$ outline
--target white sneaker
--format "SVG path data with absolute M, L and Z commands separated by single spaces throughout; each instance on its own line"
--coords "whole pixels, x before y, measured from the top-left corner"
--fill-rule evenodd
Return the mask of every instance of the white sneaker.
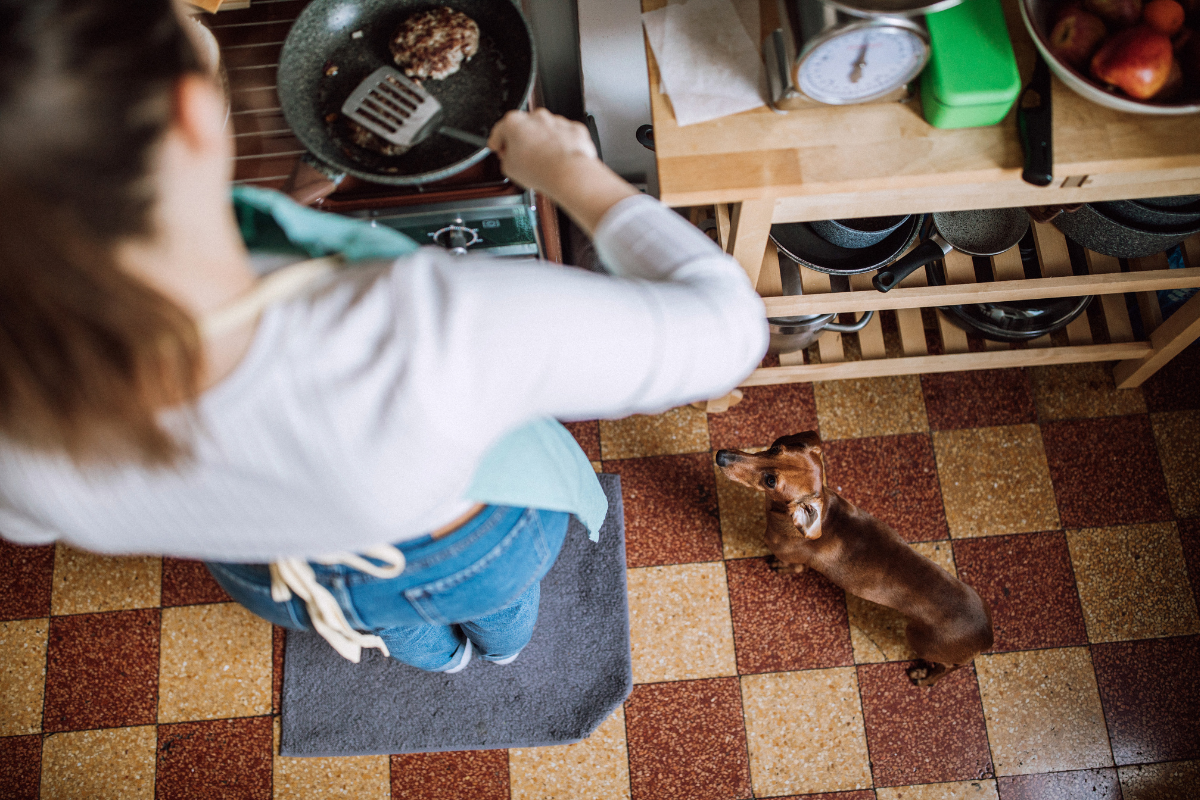
M 466 639 L 465 646 L 465 651 L 459 664 L 448 669 L 442 670 L 443 674 L 454 674 L 462 671 L 468 665 L 471 660 L 473 649 L 472 644 L 470 639 Z
M 507 665 L 513 663 L 517 658 L 520 654 L 521 651 L 518 652 L 506 658 L 492 661 L 492 663 L 500 665 Z

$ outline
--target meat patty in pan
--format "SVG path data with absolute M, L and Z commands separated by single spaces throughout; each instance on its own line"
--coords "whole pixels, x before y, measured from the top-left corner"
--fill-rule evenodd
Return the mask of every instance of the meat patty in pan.
M 416 14 L 405 20 L 393 36 L 390 45 L 395 63 L 408 77 L 420 80 L 430 78 L 440 80 L 458 71 L 478 50 L 480 35 L 479 28 L 475 21 L 465 14 L 445 6 Z

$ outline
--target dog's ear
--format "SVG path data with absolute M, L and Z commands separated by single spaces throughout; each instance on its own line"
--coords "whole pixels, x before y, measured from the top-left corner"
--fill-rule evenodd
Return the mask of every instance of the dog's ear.
M 824 514 L 824 499 L 816 499 L 806 503 L 797 503 L 792 510 L 792 521 L 797 530 L 803 534 L 805 538 L 812 540 L 819 538 L 822 534 L 822 526 Z

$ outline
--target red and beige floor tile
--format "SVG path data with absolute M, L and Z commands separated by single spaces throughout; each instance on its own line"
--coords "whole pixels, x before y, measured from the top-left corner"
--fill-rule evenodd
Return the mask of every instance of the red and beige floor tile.
M 631 568 L 657 565 L 721 560 L 722 552 L 715 480 L 710 453 L 696 453 L 604 462 L 604 472 L 619 474 L 626 519 L 626 543 L 627 565 Z
M 115 558 L 86 553 L 59 543 L 55 550 L 51 604 L 51 615 L 81 614 L 158 607 L 161 599 L 161 558 L 123 557 Z
M 704 411 L 691 406 L 684 406 L 656 415 L 636 415 L 618 420 L 601 420 L 599 424 L 601 457 L 603 461 L 687 453 L 708 452 L 710 447 L 707 417 Z
M 709 415 L 708 430 L 712 449 L 742 449 L 770 446 L 777 438 L 801 432 L 819 429 L 812 384 L 785 384 L 776 386 L 750 387 L 744 390 L 743 401 L 724 413 Z
M 933 430 L 949 430 L 1022 424 L 1037 422 L 1037 416 L 1029 375 L 1025 370 L 1009 369 L 1005 370 L 972 371 L 930 374 L 920 376 L 929 427 Z
M 997 780 L 1001 800 L 1056 800 L 1068 798 L 1087 798 L 1091 800 L 1122 800 L 1122 793 L 1116 769 L 1081 770 L 1002 777 Z
M 1100 527 L 1124 523 L 1135 523 L 1170 520 L 1173 514 L 1148 414 L 1126 416 L 1060 421 L 1041 424 L 1041 433 L 1063 527 Z
M 1076 647 L 982 655 L 974 659 L 996 775 L 1001 776 L 1113 766 L 1113 760 L 1091 658 L 1087 648 Z
M 1176 517 L 1187 518 L 1200 516 L 1200 431 L 1200 411 L 1191 410 L 1151 414 L 1152 426 L 1172 508 Z
M 884 436 L 898 434 L 928 432 L 929 426 L 919 376 L 896 376 L 889 377 L 813 383 L 822 440 Z
M 670 797 L 719 800 L 752 796 L 749 761 L 745 744 L 749 715 L 743 718 L 743 699 L 736 676 L 701 680 L 686 680 L 635 686 L 625 706 L 631 792 L 632 800 L 651 800 Z
M 1088 638 L 1093 643 L 1173 636 L 1200 633 L 1200 617 L 1190 587 L 1181 543 L 1175 523 L 1148 524 L 1067 531 L 1071 561 L 1074 565 Z
M 955 540 L 953 547 L 959 577 L 974 588 L 990 606 L 994 631 L 993 652 L 1085 645 L 1088 640 L 1067 538 L 1062 532 L 1050 532 Z
M 635 684 L 737 675 L 729 598 L 724 563 L 714 562 L 633 569 L 628 571 L 628 587 L 633 678 Z
M 1138 391 L 1117 391 L 1103 364 L 751 388 L 738 407 L 710 416 L 690 407 L 628 420 L 572 423 L 568 426 L 595 465 L 623 476 L 635 689 L 626 704 L 584 742 L 559 747 L 396 756 L 302 759 L 277 755 L 284 634 L 232 604 L 201 563 L 180 559 L 102 558 L 59 546 L 0 548 L 0 796 L 24 800 L 82 797 L 279 799 L 319 797 L 510 800 L 742 800 L 1045 800 L 1079 796 L 1099 800 L 1190 800 L 1200 778 L 1200 689 L 1192 676 L 1200 654 L 1200 492 L 1197 488 L 1200 346 L 1194 346 Z M 762 495 L 729 482 L 711 462 L 718 448 L 760 449 L 784 434 L 819 429 L 831 487 L 896 528 L 919 551 L 975 587 L 992 608 L 996 645 L 932 689 L 913 687 L 903 672 L 911 654 L 900 614 L 843 593 L 815 572 L 781 575 L 771 569 L 760 537 L 766 515 Z
M 512 800 L 555 800 L 559 798 L 573 798 L 577 800 L 630 800 L 629 758 L 624 710 L 620 707 L 588 738 L 582 742 L 570 745 L 510 750 L 508 765 Z
M 834 440 L 824 443 L 823 455 L 828 485 L 850 502 L 889 524 L 908 542 L 944 539 L 949 535 L 934 450 L 928 433 L 920 433 L 855 439 Z
M 742 698 L 749 749 L 751 774 L 756 794 L 766 797 L 859 789 L 871 787 L 871 771 L 857 676 L 854 666 L 742 676 Z
M 272 706 L 272 626 L 234 602 L 169 608 L 162 610 L 161 671 L 159 681 L 158 723 L 270 715 Z
M 1067 419 L 1116 416 L 1145 413 L 1148 407 L 1140 389 L 1116 390 L 1110 367 L 1103 363 L 1084 363 L 1086 364 L 1059 365 L 1030 368 L 1028 372 L 1039 419 L 1043 422 Z
M 1059 527 L 1059 514 L 1039 428 L 1031 424 L 949 431 L 935 431 L 932 436 L 941 488 L 950 535 L 955 538 L 1001 535 L 1055 529 Z
M 1097 682 L 1112 743 L 1112 753 L 1118 765 L 1200 758 L 1200 683 L 1195 680 L 1194 667 L 1200 660 L 1200 635 L 1101 644 L 1092 646 Z
M 975 780 L 897 787 L 880 788 L 876 790 L 877 800 L 998 800 L 996 780 Z

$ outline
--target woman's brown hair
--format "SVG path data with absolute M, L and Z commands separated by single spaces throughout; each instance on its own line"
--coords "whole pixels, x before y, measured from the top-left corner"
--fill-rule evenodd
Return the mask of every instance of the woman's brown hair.
M 157 148 L 172 120 L 175 85 L 184 73 L 201 71 L 200 61 L 171 0 L 0 0 L 0 436 L 39 450 L 66 453 L 78 462 L 135 459 L 147 464 L 169 464 L 183 452 L 180 444 L 160 425 L 159 412 L 164 407 L 196 397 L 202 352 L 195 323 L 181 308 L 120 268 L 113 254 L 119 242 L 152 235 L 155 195 L 152 171 Z

